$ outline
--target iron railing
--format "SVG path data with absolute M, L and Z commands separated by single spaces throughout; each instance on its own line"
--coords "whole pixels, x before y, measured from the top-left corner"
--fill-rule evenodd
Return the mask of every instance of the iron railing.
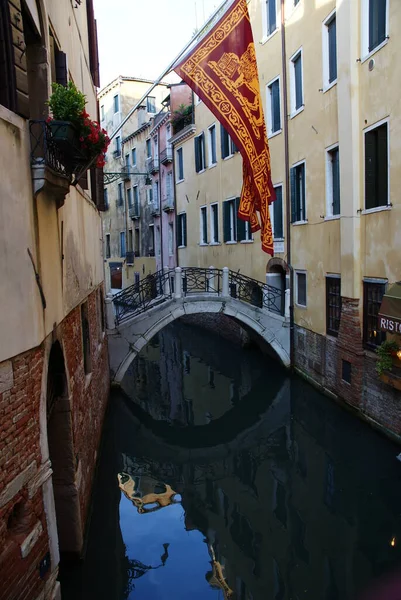
M 219 295 L 222 291 L 222 275 L 223 271 L 219 269 L 187 267 L 182 269 L 182 291 L 184 295 L 207 293 Z
M 159 170 L 159 162 L 158 158 L 154 158 L 149 161 L 149 172 L 153 174 L 158 172 Z
M 160 154 L 160 162 L 163 164 L 167 164 L 173 160 L 173 151 L 171 147 L 167 148 L 165 148 Z
M 67 166 L 69 162 L 60 148 L 54 141 L 51 129 L 48 123 L 44 120 L 30 120 L 29 125 L 31 148 L 31 165 L 44 165 L 48 167 L 57 174 L 65 177 L 71 182 L 73 173 Z
M 282 290 L 280 289 L 232 271 L 229 271 L 229 288 L 230 296 L 248 303 L 259 308 L 263 308 L 284 316 L 284 308 L 285 296 Z
M 115 310 L 115 319 L 117 325 L 134 316 L 145 311 L 153 305 L 166 300 L 172 296 L 172 292 L 170 288 L 170 272 L 161 270 L 153 274 L 150 274 L 140 282 L 136 283 L 115 295 L 113 299 Z

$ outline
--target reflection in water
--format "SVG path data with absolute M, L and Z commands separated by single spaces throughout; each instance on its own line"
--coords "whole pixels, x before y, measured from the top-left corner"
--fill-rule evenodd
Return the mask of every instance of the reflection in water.
M 170 326 L 144 350 L 132 366 L 123 383 L 125 394 L 114 393 L 106 424 L 86 557 L 81 574 L 62 582 L 63 599 L 146 600 L 197 599 L 264 600 L 351 600 L 380 576 L 393 572 L 400 560 L 401 521 L 399 503 L 401 492 L 399 449 L 300 380 L 290 379 L 278 366 L 255 350 L 240 350 L 214 336 L 177 324 Z M 377 598 L 391 599 L 378 593 Z

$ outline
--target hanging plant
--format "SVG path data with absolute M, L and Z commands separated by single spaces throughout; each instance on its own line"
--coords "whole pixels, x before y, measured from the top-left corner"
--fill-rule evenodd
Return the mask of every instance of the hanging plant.
M 384 371 L 392 371 L 393 363 L 393 356 L 397 353 L 399 349 L 399 345 L 395 341 L 391 340 L 392 341 L 384 341 L 376 350 L 377 355 L 378 353 L 379 358 L 376 364 L 376 370 L 379 376 L 383 375 Z

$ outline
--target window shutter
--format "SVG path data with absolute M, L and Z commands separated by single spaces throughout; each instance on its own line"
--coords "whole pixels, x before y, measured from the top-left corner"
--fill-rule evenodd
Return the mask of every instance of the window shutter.
M 196 137 L 195 137 L 194 141 L 195 155 L 195 168 L 196 172 L 199 172 L 201 170 L 200 167 L 199 145 L 200 138 Z
M 377 129 L 377 206 L 385 206 L 388 202 L 388 157 L 387 153 L 388 149 L 387 138 L 387 124 L 384 124 Z
M 202 170 L 206 168 L 206 159 L 205 142 L 205 138 L 203 133 L 200 138 L 201 150 L 202 150 L 201 159 L 201 166 L 200 164 L 201 170 Z
M 377 14 L 378 28 L 377 41 L 378 45 L 384 41 L 386 37 L 386 6 L 387 2 L 385 0 L 379 1 L 376 0 L 377 5 L 377 9 L 378 15 Z
M 328 26 L 328 31 L 329 53 L 329 83 L 333 82 L 337 77 L 337 55 L 336 32 L 336 18 L 334 17 L 331 21 Z
M 214 241 L 217 242 L 219 241 L 218 221 L 218 205 L 215 205 L 212 210 L 213 210 L 213 214 L 212 212 L 214 219 L 213 225 L 214 231 Z
M 291 223 L 293 223 L 297 221 L 297 215 L 296 188 L 296 168 L 294 167 L 290 169 L 290 177 L 291 199 Z
M 339 169 L 339 153 L 338 149 L 332 153 L 332 166 L 333 188 L 333 215 L 340 215 L 340 192 Z
M 365 133 L 365 208 L 368 209 L 373 208 L 377 206 L 376 192 L 377 180 L 376 168 L 377 162 L 377 139 L 376 130 Z
M 58 50 L 55 50 L 55 56 L 56 78 L 56 82 L 66 87 L 68 82 L 67 61 L 67 57 L 65 53 Z
M 302 93 L 302 59 L 301 54 L 294 60 L 295 82 L 295 89 L 296 101 L 295 108 L 298 109 L 302 106 L 303 102 Z
M 187 216 L 185 212 L 182 216 L 183 220 L 183 245 L 186 246 L 187 246 Z
M 246 239 L 245 228 L 245 221 L 244 221 L 238 217 L 238 214 L 240 199 L 238 196 L 235 200 L 236 217 L 237 225 L 236 230 L 237 228 L 237 241 L 241 241 Z
M 16 94 L 14 60 L 14 53 L 19 56 L 22 64 L 26 69 L 26 55 L 12 46 L 12 35 L 11 31 L 9 7 L 7 1 L 2 0 L 0 3 L 0 104 L 5 105 L 9 110 L 16 111 Z
M 272 97 L 273 117 L 272 122 L 273 120 L 273 133 L 279 130 L 281 126 L 280 111 L 280 95 L 279 82 L 277 79 L 272 85 Z
M 224 242 L 230 241 L 231 237 L 230 236 L 230 201 L 227 201 L 223 202 L 223 234 Z
M 24 34 L 22 13 L 20 9 L 15 7 L 21 4 L 19 3 L 12 4 L 10 0 L 8 3 L 7 20 L 10 25 L 12 40 L 12 60 L 14 66 L 12 76 L 12 81 L 14 101 L 13 102 L 14 106 L 10 109 L 15 111 L 22 116 L 26 118 L 30 117 L 29 110 L 28 79 L 26 61 L 26 43 Z
M 182 241 L 181 222 L 181 215 L 177 215 L 176 220 L 176 243 L 177 247 L 181 246 L 182 245 Z
M 274 32 L 276 28 L 276 0 L 268 0 L 268 33 L 270 34 Z
M 283 231 L 283 218 L 282 195 L 282 187 L 275 188 L 276 198 L 273 205 L 274 209 L 273 220 L 274 218 L 274 238 L 284 238 Z
M 377 46 L 385 40 L 386 34 L 386 0 L 369 0 L 369 51 L 371 51 Z
M 224 125 L 220 125 L 221 129 L 221 154 L 223 159 L 227 157 L 229 154 L 229 144 L 228 135 L 226 131 L 223 126 Z

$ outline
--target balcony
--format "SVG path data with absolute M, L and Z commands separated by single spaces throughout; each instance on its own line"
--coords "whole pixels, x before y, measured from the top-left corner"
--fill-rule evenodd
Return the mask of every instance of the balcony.
M 121 177 L 123 180 L 124 181 L 130 181 L 129 167 L 125 166 L 121 168 Z
M 174 204 L 174 199 L 171 195 L 170 197 L 165 198 L 163 202 L 163 211 L 166 212 L 170 212 L 174 211 L 175 207 Z
M 171 147 L 163 150 L 160 155 L 160 162 L 163 164 L 168 164 L 172 162 L 173 160 L 173 151 Z
M 154 202 L 152 202 L 151 209 L 151 215 L 154 216 L 160 216 L 160 208 L 158 203 Z
M 134 264 L 134 258 L 135 254 L 134 251 L 127 251 L 126 254 L 126 262 L 127 266 L 133 266 Z
M 134 220 L 135 219 L 139 219 L 140 217 L 140 213 L 139 206 L 134 206 L 129 209 L 129 217 Z
M 158 158 L 154 158 L 156 159 L 151 159 L 149 162 L 149 172 L 152 174 L 154 174 L 158 172 L 159 170 L 159 162 Z
M 113 158 L 117 158 L 121 157 L 121 149 L 117 149 L 113 151 Z

